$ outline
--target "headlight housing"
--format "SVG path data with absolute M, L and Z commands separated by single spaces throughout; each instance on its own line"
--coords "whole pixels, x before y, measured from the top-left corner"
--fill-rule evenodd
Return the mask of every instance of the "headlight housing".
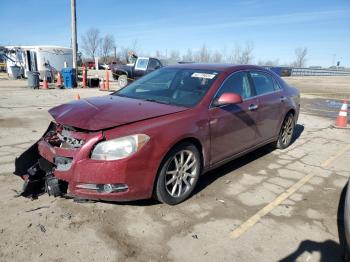
M 143 147 L 149 140 L 149 136 L 142 134 L 137 134 L 114 139 L 101 142 L 97 144 L 93 150 L 91 155 L 91 159 L 98 160 L 117 160 L 125 158 L 130 156 L 135 153 Z

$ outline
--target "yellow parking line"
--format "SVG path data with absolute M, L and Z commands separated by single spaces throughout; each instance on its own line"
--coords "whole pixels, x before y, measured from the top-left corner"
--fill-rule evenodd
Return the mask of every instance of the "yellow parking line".
M 232 231 L 230 235 L 230 239 L 235 239 L 239 237 L 248 230 L 252 227 L 263 217 L 270 212 L 293 194 L 312 178 L 317 174 L 308 174 L 302 178 L 296 183 L 289 188 L 281 194 L 273 201 L 260 210 L 237 228 Z M 350 143 L 340 151 L 326 160 L 321 163 L 321 167 L 326 167 L 330 164 L 349 149 L 350 149 Z
M 321 167 L 325 167 L 329 165 L 331 163 L 337 158 L 347 151 L 349 148 L 350 150 L 350 144 L 349 144 L 346 146 L 336 154 L 332 156 L 323 162 L 321 163 Z

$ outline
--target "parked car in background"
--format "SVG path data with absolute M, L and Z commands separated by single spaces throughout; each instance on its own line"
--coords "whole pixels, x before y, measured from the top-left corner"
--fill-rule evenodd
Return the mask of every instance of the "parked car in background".
M 94 69 L 95 67 L 95 62 L 93 61 L 89 61 L 83 64 L 85 66 L 89 69 Z
M 118 80 L 118 84 L 121 88 L 126 86 L 129 82 L 139 78 L 162 67 L 163 67 L 161 61 L 155 58 L 145 57 L 138 57 L 135 63 L 134 64 L 124 65 L 111 65 L 112 74 L 113 74 L 113 79 Z
M 89 199 L 121 201 L 149 198 L 154 196 L 160 201 L 171 205 L 180 203 L 191 195 L 201 174 L 267 144 L 283 149 L 289 146 L 292 140 L 295 124 L 298 118 L 300 103 L 299 90 L 289 86 L 278 76 L 272 72 L 261 67 L 242 65 L 179 64 L 157 70 L 132 83 L 126 87 L 110 95 L 79 100 L 58 106 L 48 110 L 54 119 L 41 139 L 17 159 L 15 173 L 26 180 L 23 195 L 32 195 L 37 191 L 45 191 L 54 196 L 59 196 L 68 192 L 71 196 Z M 142 57 L 134 68 L 148 68 L 150 61 L 145 65 Z

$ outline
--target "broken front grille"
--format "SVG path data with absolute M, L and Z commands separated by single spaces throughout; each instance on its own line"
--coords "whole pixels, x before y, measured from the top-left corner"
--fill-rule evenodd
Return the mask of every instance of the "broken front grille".
M 47 133 L 44 138 L 44 140 L 54 147 L 58 147 L 66 149 L 74 149 L 79 148 L 84 144 L 85 140 L 83 139 L 86 134 L 82 132 L 77 132 L 74 128 L 67 126 L 66 126 L 55 124 Z

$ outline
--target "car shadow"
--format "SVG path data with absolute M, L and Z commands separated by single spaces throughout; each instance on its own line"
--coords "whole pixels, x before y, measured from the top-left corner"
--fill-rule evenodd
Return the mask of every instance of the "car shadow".
M 291 145 L 299 138 L 304 130 L 304 125 L 296 124 L 295 127 L 293 137 L 291 141 Z
M 194 191 L 193 195 L 197 194 L 214 182 L 219 178 L 254 161 L 270 153 L 275 150 L 272 146 L 267 145 L 256 150 L 238 158 L 227 163 L 204 174 L 200 178 Z
M 305 252 L 311 253 L 314 252 L 320 252 L 320 262 L 326 262 L 331 261 L 338 262 L 344 261 L 343 256 L 346 244 L 345 236 L 344 223 L 344 209 L 346 193 L 347 186 L 346 184 L 342 191 L 338 205 L 337 216 L 338 235 L 340 244 L 332 240 L 327 240 L 322 242 L 318 242 L 309 240 L 302 241 L 296 250 L 292 253 L 279 261 L 280 262 L 287 262 L 298 261 L 298 258 Z
M 320 254 L 320 262 L 330 262 L 328 261 L 336 262 L 340 261 L 339 262 L 343 261 L 341 256 L 340 253 L 340 245 L 336 242 L 332 240 L 328 240 L 321 242 L 314 241 L 308 240 L 306 240 L 301 242 L 297 249 L 291 254 L 280 260 L 278 261 L 281 262 L 290 262 L 299 261 L 298 258 L 305 252 L 311 253 L 315 252 L 319 252 Z
M 270 153 L 275 150 L 272 146 L 266 145 L 256 150 L 238 158 L 229 162 L 226 164 L 210 171 L 201 176 L 196 187 L 193 194 L 197 194 L 209 185 L 219 178 L 256 160 Z M 304 126 L 297 124 L 295 127 L 295 129 L 291 143 L 291 144 L 295 142 L 301 135 L 304 130 Z

